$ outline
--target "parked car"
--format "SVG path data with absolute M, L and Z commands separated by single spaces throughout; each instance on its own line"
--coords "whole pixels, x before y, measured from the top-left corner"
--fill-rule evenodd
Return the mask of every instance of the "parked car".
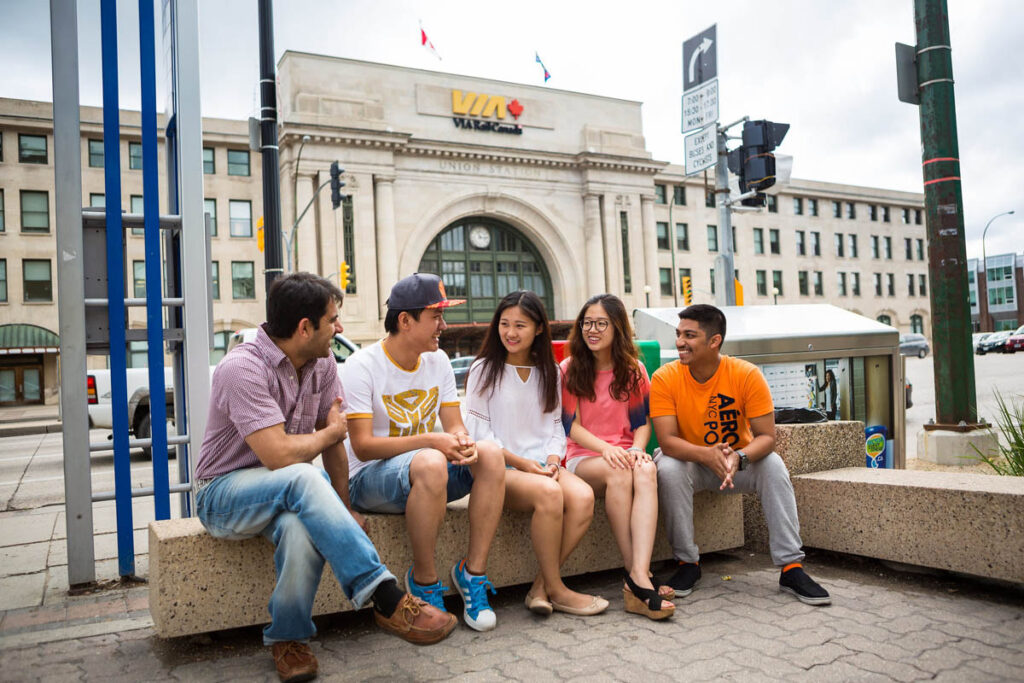
M 475 359 L 475 356 L 463 356 L 449 359 L 453 368 L 458 389 L 465 389 L 466 380 L 470 367 Z
M 991 333 L 987 332 L 981 332 L 977 333 L 972 333 L 972 345 L 974 353 L 978 354 L 979 344 L 983 341 L 990 336 Z
M 979 343 L 977 354 L 982 355 L 992 352 L 1003 352 L 1005 342 L 1013 333 L 1013 331 L 1003 331 L 990 334 L 986 339 Z
M 926 357 L 930 350 L 927 340 L 922 334 L 914 333 L 910 333 L 900 336 L 900 354 L 906 356 L 916 356 L 920 358 Z
M 1017 351 L 1024 351 L 1024 333 L 1019 330 L 1007 338 L 1003 348 L 1003 353 L 1014 353 Z

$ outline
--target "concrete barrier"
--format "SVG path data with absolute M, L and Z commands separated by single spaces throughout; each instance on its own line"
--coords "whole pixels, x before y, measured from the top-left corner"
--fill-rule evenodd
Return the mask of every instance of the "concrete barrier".
M 1024 583 L 1024 477 L 901 470 L 876 470 L 860 467 L 800 475 L 793 478 L 805 546 L 837 551 L 1009 581 Z
M 170 637 L 264 623 L 268 622 L 267 603 L 275 582 L 272 545 L 261 537 L 240 541 L 217 540 L 208 534 L 196 518 L 151 522 L 149 529 L 149 605 L 157 636 Z M 538 571 L 529 536 L 529 517 L 526 513 L 504 513 L 489 557 L 488 576 L 497 587 L 531 582 Z M 741 497 L 702 493 L 695 497 L 695 536 L 703 552 L 719 551 L 744 545 Z M 592 526 L 563 569 L 564 577 L 621 567 L 621 559 L 599 499 Z M 384 563 L 400 578 L 412 561 L 403 515 L 369 515 L 369 533 Z M 469 531 L 466 499 L 451 504 L 438 540 L 436 556 L 440 570 L 445 571 L 465 554 Z M 327 566 L 317 594 L 314 615 L 352 610 Z M 655 560 L 669 559 L 673 556 L 660 526 L 653 556 Z

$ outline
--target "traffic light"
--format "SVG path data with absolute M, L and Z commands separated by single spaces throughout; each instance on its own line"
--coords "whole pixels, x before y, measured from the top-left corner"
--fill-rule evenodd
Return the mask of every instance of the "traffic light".
M 330 167 L 331 199 L 333 208 L 338 209 L 344 197 L 339 190 L 346 185 L 341 179 L 341 174 L 344 170 L 340 168 L 338 161 L 334 161 Z
M 339 277 L 340 287 L 343 291 L 347 290 L 349 282 L 349 265 L 343 260 L 340 264 Z
M 682 276 L 682 286 L 683 300 L 686 305 L 691 305 L 693 296 L 691 278 L 690 276 Z
M 765 206 L 766 198 L 762 191 L 774 185 L 776 168 L 775 156 L 772 152 L 781 143 L 789 129 L 789 124 L 777 123 L 765 120 L 744 122 L 742 137 L 742 146 L 728 153 L 728 167 L 738 178 L 741 195 L 753 190 L 757 192 L 756 196 L 740 201 L 745 206 Z
M 259 252 L 264 252 L 265 246 L 265 236 L 264 229 L 261 227 L 257 229 L 257 246 Z

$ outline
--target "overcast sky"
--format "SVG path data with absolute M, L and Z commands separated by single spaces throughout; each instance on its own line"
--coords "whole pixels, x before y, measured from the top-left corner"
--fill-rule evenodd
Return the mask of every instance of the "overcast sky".
M 275 5 L 275 54 L 289 49 L 543 86 L 542 71 L 533 58 L 536 49 L 552 75 L 547 87 L 642 101 L 646 143 L 656 159 L 682 164 L 683 139 L 680 133 L 681 41 L 716 23 L 722 123 L 746 115 L 792 124 L 780 152 L 794 156 L 794 177 L 910 191 L 922 192 L 918 107 L 897 101 L 893 43 L 915 44 L 912 0 L 744 0 L 694 1 L 522 0 L 506 3 L 442 0 L 276 0 Z M 969 256 L 980 256 L 982 228 L 993 215 L 1015 208 L 1018 214 L 998 219 L 988 231 L 987 254 L 1024 251 L 1024 8 L 1018 0 L 948 0 L 965 214 Z M 200 0 L 203 115 L 241 119 L 257 111 L 258 34 L 256 0 Z M 0 97 L 51 100 L 48 2 L 23 0 L 0 0 Z M 79 1 L 83 104 L 100 104 L 99 0 Z M 127 108 L 138 108 L 137 2 L 119 1 L 122 101 Z M 419 20 L 443 58 L 440 62 L 419 45 Z

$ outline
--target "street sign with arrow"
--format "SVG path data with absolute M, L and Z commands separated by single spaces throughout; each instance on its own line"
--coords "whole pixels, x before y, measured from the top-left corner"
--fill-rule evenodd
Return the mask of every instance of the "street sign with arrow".
M 685 92 L 697 87 L 717 77 L 716 24 L 683 42 L 683 88 Z
M 683 42 L 683 83 L 682 114 L 681 129 L 684 134 L 717 123 L 719 114 L 719 99 L 717 73 L 716 24 Z

